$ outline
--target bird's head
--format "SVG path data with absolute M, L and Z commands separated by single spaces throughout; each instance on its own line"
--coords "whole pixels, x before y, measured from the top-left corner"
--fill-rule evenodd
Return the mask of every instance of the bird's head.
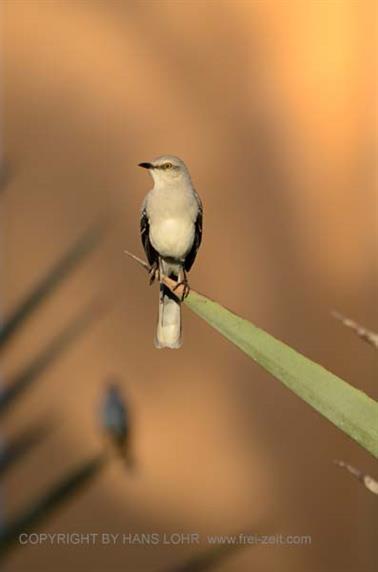
M 181 182 L 186 182 L 190 183 L 190 174 L 184 162 L 178 157 L 171 155 L 162 155 L 150 162 L 143 162 L 137 165 L 148 170 L 152 177 L 155 184 L 162 185 L 167 185 L 174 184 L 176 185 Z

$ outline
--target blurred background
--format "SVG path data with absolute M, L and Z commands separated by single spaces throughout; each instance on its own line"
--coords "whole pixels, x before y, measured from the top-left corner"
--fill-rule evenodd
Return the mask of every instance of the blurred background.
M 204 242 L 190 277 L 192 287 L 234 310 L 377 399 L 377 369 L 375 352 L 331 317 L 334 308 L 372 328 L 377 328 L 377 196 L 375 186 L 375 137 L 376 9 L 373 1 L 175 0 L 1 0 L 1 146 L 2 150 L 0 307 L 3 320 L 13 312 L 93 223 L 106 217 L 108 231 L 13 335 L 1 356 L 2 384 L 6 387 L 89 307 L 90 318 L 60 354 L 35 376 L 33 388 L 12 404 L 1 424 L 4 443 L 41 420 L 53 422 L 43 440 L 6 474 L 1 484 L 1 521 L 11 518 L 74 467 L 103 449 L 103 436 L 96 418 L 107 378 L 116 378 L 129 406 L 135 469 L 131 473 L 114 457 L 74 499 L 68 501 L 36 528 L 39 532 L 197 532 L 202 535 L 247 532 L 312 535 L 312 545 L 248 547 L 213 566 L 221 572 L 270 571 L 374 571 L 378 563 L 375 533 L 377 514 L 375 498 L 331 462 L 340 457 L 373 474 L 377 468 L 369 455 L 184 308 L 184 346 L 179 352 L 157 351 L 153 346 L 158 290 L 148 287 L 146 274 L 122 253 L 125 248 L 142 256 L 139 234 L 139 207 L 152 182 L 136 164 L 169 152 L 185 159 L 204 204 Z M 145 572 L 171 569 L 202 549 L 195 546 L 94 545 L 14 547 L 3 564 L 7 572 L 86 570 Z

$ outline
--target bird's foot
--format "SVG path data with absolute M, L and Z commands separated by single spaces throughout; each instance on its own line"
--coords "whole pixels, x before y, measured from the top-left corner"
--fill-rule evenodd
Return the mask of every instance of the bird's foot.
M 185 276 L 183 280 L 177 282 L 175 286 L 173 288 L 173 292 L 175 292 L 178 288 L 182 286 L 183 287 L 183 291 L 181 295 L 181 301 L 182 301 L 188 296 L 190 291 L 190 287 L 187 279 L 186 276 Z
M 160 280 L 160 270 L 157 263 L 153 263 L 150 267 L 149 272 L 149 283 L 151 286 L 156 278 L 159 282 Z

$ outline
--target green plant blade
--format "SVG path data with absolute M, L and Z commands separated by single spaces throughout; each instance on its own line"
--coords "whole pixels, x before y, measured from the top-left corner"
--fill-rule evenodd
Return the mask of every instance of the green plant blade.
M 10 316 L 6 319 L 4 324 L 0 326 L 0 349 L 3 349 L 26 319 L 30 316 L 45 299 L 79 264 L 95 247 L 99 242 L 102 237 L 106 227 L 105 223 L 101 222 L 94 225 L 81 236 L 77 241 L 54 266 L 47 274 L 25 298 Z
M 212 327 L 280 381 L 288 388 L 360 445 L 376 457 L 378 457 L 378 403 L 362 392 L 269 334 L 215 302 L 198 293 L 192 291 L 186 300 L 186 305 Z
M 79 467 L 68 473 L 59 481 L 44 495 L 32 503 L 22 514 L 3 526 L 0 530 L 0 557 L 4 557 L 8 550 L 17 543 L 19 535 L 32 529 L 37 525 L 39 525 L 53 512 L 60 506 L 70 499 L 92 481 L 99 471 L 105 465 L 105 456 L 100 454 L 88 461 L 83 462 Z

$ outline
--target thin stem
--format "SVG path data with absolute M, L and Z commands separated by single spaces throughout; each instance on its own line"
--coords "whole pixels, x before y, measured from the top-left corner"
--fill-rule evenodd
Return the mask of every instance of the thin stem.
M 163 283 L 167 286 L 172 293 L 180 299 L 184 293 L 184 285 L 177 286 L 177 282 L 163 275 L 160 280 Z M 148 272 L 150 271 L 150 267 L 148 263 L 129 251 L 125 250 L 124 253 L 139 264 L 143 268 Z

